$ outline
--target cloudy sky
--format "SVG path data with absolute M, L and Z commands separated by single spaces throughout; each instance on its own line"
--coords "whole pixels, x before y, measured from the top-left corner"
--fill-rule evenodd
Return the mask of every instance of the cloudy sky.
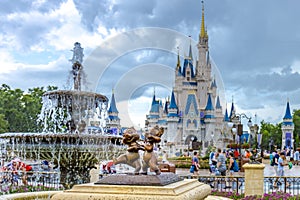
M 25 91 L 29 88 L 41 86 L 54 85 L 62 89 L 71 89 L 69 72 L 71 68 L 69 60 L 72 56 L 71 50 L 75 42 L 80 42 L 84 50 L 84 65 L 87 76 L 86 90 L 92 90 L 107 95 L 110 99 L 112 87 L 114 88 L 123 125 L 133 124 L 143 126 L 145 112 L 149 110 L 154 86 L 157 95 L 163 99 L 170 94 L 174 78 L 173 74 L 176 63 L 176 53 L 178 47 L 182 59 L 187 53 L 190 37 L 195 57 L 201 18 L 201 0 L 58 0 L 2 0 L 0 8 L 0 82 L 7 84 L 12 88 L 20 88 Z M 239 113 L 245 113 L 249 116 L 257 115 L 257 124 L 262 120 L 272 123 L 280 122 L 284 114 L 287 99 L 290 99 L 291 109 L 300 109 L 300 38 L 299 13 L 300 1 L 296 0 L 283 1 L 277 0 L 205 0 L 205 20 L 209 37 L 210 54 L 215 64 L 214 76 L 221 75 L 217 83 L 220 89 L 225 89 L 224 109 L 227 101 L 227 109 L 233 99 Z

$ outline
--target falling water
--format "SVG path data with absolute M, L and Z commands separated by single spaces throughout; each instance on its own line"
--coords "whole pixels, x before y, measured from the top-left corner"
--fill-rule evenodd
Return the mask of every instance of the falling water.
M 103 160 L 108 160 L 116 157 L 124 151 L 124 147 L 120 145 L 121 143 L 121 136 L 110 135 L 103 132 L 107 115 L 107 106 L 108 100 L 106 96 L 94 92 L 81 91 L 81 79 L 84 79 L 83 67 L 81 63 L 83 54 L 79 43 L 75 43 L 72 67 L 72 71 L 74 83 L 74 90 L 59 90 L 47 92 L 42 96 L 42 108 L 38 118 L 38 123 L 44 127 L 42 133 L 5 133 L 0 135 L 0 139 L 5 141 L 7 153 L 7 161 L 16 157 L 31 162 L 38 162 L 46 160 L 54 164 L 55 169 L 60 175 L 59 179 L 61 184 L 66 188 L 70 188 L 72 185 L 85 182 L 89 182 L 89 171 Z M 88 130 L 91 119 L 97 119 L 100 124 L 100 133 L 96 133 Z

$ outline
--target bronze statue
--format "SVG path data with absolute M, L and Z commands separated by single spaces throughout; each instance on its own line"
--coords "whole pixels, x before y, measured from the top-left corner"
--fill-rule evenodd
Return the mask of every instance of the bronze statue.
M 123 140 L 122 142 L 127 145 L 128 145 L 127 151 L 126 153 L 121 155 L 116 159 L 114 159 L 114 164 L 126 164 L 135 168 L 135 169 L 134 173 L 138 175 L 142 167 L 142 173 L 140 174 L 147 174 L 148 167 L 158 175 L 161 173 L 160 168 L 159 170 L 157 158 L 154 152 L 153 153 L 154 145 L 155 143 L 159 143 L 161 140 L 160 136 L 161 137 L 164 131 L 164 129 L 157 126 L 155 126 L 155 127 L 145 134 L 145 139 L 144 144 L 139 144 L 138 141 L 140 138 L 139 134 L 138 134 L 134 128 L 131 128 L 127 129 L 123 135 Z M 144 152 L 143 156 L 142 165 L 141 164 L 140 156 L 138 152 L 139 150 L 143 150 Z
M 156 175 L 159 175 L 161 172 L 158 166 L 158 163 L 157 158 L 154 152 L 153 151 L 154 145 L 155 143 L 159 143 L 161 141 L 161 137 L 164 132 L 164 129 L 157 126 L 156 126 L 149 131 L 151 132 L 146 133 L 145 136 L 145 142 L 144 147 L 145 151 L 144 152 L 143 159 L 142 164 L 143 162 L 142 169 L 142 174 L 147 174 L 147 171 L 150 166 L 150 169 L 156 173 Z
M 135 169 L 134 173 L 138 175 L 141 168 L 140 156 L 138 152 L 140 150 L 144 150 L 143 146 L 140 145 L 137 141 L 138 141 L 140 137 L 139 135 L 133 127 L 126 130 L 123 135 L 123 141 L 122 139 L 123 144 L 129 145 L 128 146 L 127 151 L 126 153 L 121 155 L 116 159 L 114 159 L 114 164 L 126 164 L 135 168 Z

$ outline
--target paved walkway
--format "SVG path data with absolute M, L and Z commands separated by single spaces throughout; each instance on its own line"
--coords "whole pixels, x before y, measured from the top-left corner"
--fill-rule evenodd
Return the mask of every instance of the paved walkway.
M 296 165 L 295 165 L 291 168 L 293 169 L 289 169 L 287 166 L 284 168 L 285 174 L 285 176 L 300 176 L 300 166 Z M 264 172 L 264 176 L 275 176 L 275 172 L 274 167 L 270 166 L 271 165 L 264 161 L 265 167 Z M 180 168 L 176 168 L 176 174 L 186 176 L 191 175 L 191 173 L 189 171 L 189 169 Z M 210 174 L 209 170 L 207 169 L 200 169 L 199 171 L 199 175 L 202 176 L 209 176 Z M 234 175 L 239 176 L 244 176 L 244 172 L 238 172 L 234 173 Z

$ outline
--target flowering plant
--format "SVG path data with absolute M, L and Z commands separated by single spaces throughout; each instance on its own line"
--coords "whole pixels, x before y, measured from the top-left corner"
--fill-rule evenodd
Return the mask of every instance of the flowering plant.
M 300 195 L 292 195 L 288 193 L 279 192 L 275 192 L 267 194 L 262 195 L 264 196 L 253 195 L 244 197 L 244 196 L 245 195 L 232 192 L 222 192 L 214 190 L 213 190 L 211 194 L 211 195 L 224 197 L 236 200 L 296 200 L 300 199 Z

